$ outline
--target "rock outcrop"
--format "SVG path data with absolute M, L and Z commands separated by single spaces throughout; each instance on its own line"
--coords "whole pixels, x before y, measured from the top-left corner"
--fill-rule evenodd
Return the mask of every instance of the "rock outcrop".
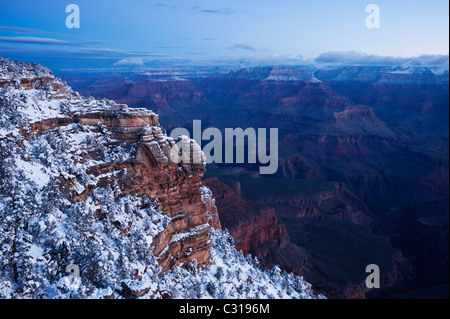
M 158 201 L 163 211 L 170 219 L 170 224 L 153 239 L 153 248 L 161 267 L 166 270 L 177 264 L 187 264 L 195 259 L 200 264 L 208 264 L 209 258 L 210 240 L 208 234 L 211 222 L 215 228 L 220 228 L 214 202 L 202 200 L 201 187 L 201 178 L 205 171 L 205 159 L 203 155 L 201 163 L 175 163 L 170 160 L 171 151 L 175 144 L 174 140 L 166 136 L 158 123 L 158 115 L 148 109 L 130 109 L 126 105 L 107 100 L 98 101 L 91 99 L 85 99 L 55 78 L 48 69 L 31 63 L 7 63 L 2 57 L 2 68 L 6 68 L 0 81 L 0 87 L 21 88 L 27 90 L 46 88 L 47 95 L 41 99 L 48 104 L 55 100 L 60 100 L 68 108 L 59 113 L 45 113 L 40 117 L 27 119 L 19 129 L 19 133 L 26 139 L 72 124 L 76 124 L 91 132 L 100 134 L 108 132 L 112 142 L 106 144 L 107 148 L 113 150 L 120 145 L 120 149 L 130 150 L 126 160 L 102 161 L 100 153 L 105 152 L 105 145 L 100 149 L 91 148 L 86 150 L 84 159 L 98 164 L 90 165 L 86 173 L 94 177 L 95 184 L 84 185 L 82 190 L 76 189 L 77 177 L 60 176 L 61 189 L 65 190 L 67 197 L 74 202 L 84 201 L 97 188 L 117 183 L 123 194 L 145 195 Z M 127 236 L 128 229 L 126 227 L 120 230 Z M 192 149 L 199 149 L 195 144 Z M 111 172 L 117 173 L 112 177 Z
M 143 109 L 129 109 L 120 106 L 116 110 L 75 114 L 75 119 L 84 125 L 91 125 L 96 126 L 100 123 L 107 129 L 117 134 L 120 139 L 136 146 L 136 152 L 133 160 L 122 163 L 116 163 L 91 167 L 89 173 L 99 176 L 113 170 L 127 172 L 117 181 L 125 194 L 144 194 L 151 198 L 158 199 L 163 211 L 171 218 L 171 225 L 154 239 L 155 247 L 154 253 L 160 258 L 161 268 L 168 269 L 179 263 L 188 263 L 194 259 L 200 264 L 208 263 L 209 239 L 208 234 L 210 227 L 207 220 L 206 205 L 202 202 L 200 190 L 202 176 L 205 170 L 205 163 L 177 164 L 170 161 L 170 153 L 175 142 L 163 134 L 158 124 L 158 118 L 153 112 Z M 103 186 L 101 182 L 95 186 Z M 105 179 L 104 183 L 112 182 Z M 209 205 L 210 210 L 215 208 Z
M 369 211 L 363 201 L 350 191 L 344 183 L 330 183 L 332 188 L 311 194 L 300 194 L 289 199 L 283 199 L 277 200 L 277 212 L 279 216 L 290 218 L 297 218 L 303 225 L 318 220 L 329 220 L 350 221 L 351 223 L 366 227 L 372 231 L 375 227 L 375 221 L 369 215 Z
M 187 107 L 192 104 L 206 103 L 207 101 L 202 91 L 198 90 L 195 85 L 188 81 L 181 78 L 173 77 L 167 79 L 159 80 L 147 75 L 136 76 L 131 79 L 118 79 L 114 78 L 112 87 L 111 80 L 104 75 L 107 86 L 101 79 L 89 85 L 89 87 L 81 90 L 83 94 L 107 97 L 113 99 L 119 103 L 123 103 L 139 107 L 151 108 L 166 115 L 177 113 L 173 106 L 182 107 Z
M 213 192 L 218 209 L 219 217 L 222 227 L 228 229 L 230 233 L 234 238 L 236 242 L 236 248 L 243 251 L 246 254 L 251 253 L 263 259 L 267 255 L 269 248 L 285 249 L 289 241 L 285 226 L 279 221 L 272 207 L 260 205 L 240 197 L 235 191 L 239 187 L 232 188 L 215 177 L 204 180 L 203 184 L 209 187 Z

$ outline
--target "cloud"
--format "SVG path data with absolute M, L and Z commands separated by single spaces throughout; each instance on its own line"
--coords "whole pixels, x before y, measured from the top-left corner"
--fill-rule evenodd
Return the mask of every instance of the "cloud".
M 282 65 L 303 66 L 308 65 L 312 65 L 314 61 L 302 59 L 304 58 L 299 55 L 297 56 L 274 54 L 270 55 L 263 55 L 259 56 L 255 55 L 251 56 L 226 56 L 203 59 L 201 64 L 213 66 L 222 65 L 245 67 L 268 66 Z
M 449 55 L 423 55 L 416 57 L 404 57 L 384 56 L 362 53 L 354 51 L 340 51 L 338 52 L 328 52 L 320 54 L 314 61 L 320 64 L 354 65 L 373 66 L 395 66 L 407 64 L 413 66 L 442 66 L 448 63 Z
M 75 46 L 82 46 L 99 45 L 107 43 L 108 41 L 95 40 L 89 41 L 67 41 L 50 38 L 30 37 L 0 37 L 0 42 L 9 43 L 37 44 L 44 45 L 52 45 Z
M 46 33 L 48 32 L 36 29 L 19 27 L 9 26 L 0 26 L 0 31 L 6 31 L 19 34 L 41 33 Z
M 400 64 L 404 62 L 404 58 L 388 56 L 371 55 L 354 51 L 334 51 L 320 54 L 316 59 L 316 62 L 320 63 L 337 64 L 351 64 L 374 65 L 393 65 Z
M 36 46 L 29 45 L 25 46 L 2 44 L 0 40 L 0 55 L 16 60 L 34 62 L 50 67 L 54 71 L 70 68 L 83 68 L 87 69 L 98 68 L 107 68 L 115 72 L 116 69 L 126 70 L 130 71 L 136 68 L 144 68 L 148 66 L 164 66 L 183 65 L 191 61 L 184 57 L 179 57 L 155 52 L 145 51 L 120 50 L 116 49 L 99 47 L 57 46 L 46 45 Z
M 167 45 L 163 46 L 158 46 L 155 48 L 162 49 L 180 49 L 185 48 L 184 46 L 170 45 Z
M 91 40 L 87 41 L 83 41 L 69 42 L 67 42 L 72 44 L 70 45 L 81 46 L 94 46 L 106 44 L 110 42 L 111 41 L 101 40 Z
M 243 44 L 234 44 L 233 46 L 228 48 L 228 49 L 233 50 L 241 50 L 255 52 L 256 50 L 255 48 L 249 45 Z
M 147 66 L 158 65 L 163 66 L 161 65 L 169 66 L 175 64 L 186 63 L 190 61 L 189 59 L 179 57 L 163 55 L 154 54 L 150 54 L 146 56 L 130 57 L 125 57 L 114 63 L 113 62 L 113 66 L 124 67 L 132 67 Z
M 20 27 L 10 26 L 0 26 L 0 31 L 5 31 L 14 33 L 19 34 L 30 34 L 34 33 L 45 34 L 53 34 L 54 36 L 74 38 L 79 38 L 81 37 L 76 35 L 70 34 L 64 34 L 46 31 L 38 29 Z
M 142 66 L 144 65 L 144 61 L 143 58 L 127 58 L 120 60 L 113 64 L 115 66 Z
M 6 53 L 18 59 L 22 59 L 26 58 L 31 60 L 38 59 L 59 59 L 68 60 L 81 59 L 85 61 L 90 61 L 109 60 L 111 65 L 121 60 L 136 58 L 141 58 L 145 63 L 147 60 L 168 58 L 168 55 L 158 53 L 142 51 L 130 51 L 105 48 L 80 47 L 72 46 L 61 47 L 45 46 L 23 46 L 1 45 L 0 41 L 0 50 L 1 54 Z M 139 60 L 130 60 L 130 63 L 139 63 Z M 120 63 L 126 63 L 124 61 Z
M 448 68 L 449 60 L 449 56 L 447 55 L 422 55 L 416 58 L 413 58 L 414 60 L 422 65 L 427 66 L 438 66 L 447 65 Z
M 154 3 L 156 4 L 151 4 L 152 7 L 165 8 L 169 8 L 173 9 L 177 7 L 174 5 L 169 5 L 162 3 Z
M 90 53 L 92 54 L 110 57 L 122 58 L 131 57 L 140 57 L 147 58 L 162 57 L 166 57 L 167 55 L 165 54 L 146 51 L 131 51 L 114 49 L 106 48 L 83 48 L 78 51 L 79 52 Z
M 205 9 L 198 6 L 192 6 L 188 9 L 199 11 L 198 12 L 210 14 L 214 14 L 229 15 L 239 13 L 244 11 L 242 10 L 237 10 L 229 8 L 215 9 L 211 9 L 209 8 Z
M 37 44 L 42 44 L 46 45 L 48 44 L 67 45 L 71 42 L 49 38 L 28 37 L 0 37 L 0 42 L 13 43 Z
M 200 12 L 205 13 L 222 14 L 234 14 L 238 12 L 238 11 L 232 9 L 226 8 L 224 9 L 201 9 Z
M 188 51 L 190 52 L 186 52 L 186 54 L 193 55 L 203 55 L 207 54 L 205 52 L 193 51 Z

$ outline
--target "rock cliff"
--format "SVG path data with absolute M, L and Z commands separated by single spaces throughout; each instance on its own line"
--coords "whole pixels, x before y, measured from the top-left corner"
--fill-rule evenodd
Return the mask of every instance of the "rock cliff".
M 54 77 L 49 70 L 31 63 L 8 63 L 2 59 L 2 77 L 0 81 L 0 87 L 20 91 L 25 90 L 24 96 L 43 89 L 46 95 L 38 97 L 40 103 L 49 105 L 59 101 L 65 105 L 66 109 L 60 112 L 47 112 L 42 108 L 38 108 L 37 112 L 41 116 L 25 118 L 19 127 L 19 134 L 27 140 L 36 138 L 53 130 L 67 129 L 73 125 L 92 134 L 107 137 L 108 141 L 91 147 L 81 144 L 84 149 L 73 148 L 65 155 L 76 158 L 74 165 L 87 161 L 91 163 L 85 172 L 91 177 L 89 182 L 79 185 L 77 174 L 71 176 L 62 174 L 58 177 L 60 185 L 68 199 L 73 202 L 85 201 L 96 189 L 117 183 L 122 194 L 145 195 L 158 201 L 163 211 L 170 219 L 169 225 L 153 239 L 152 247 L 161 267 L 166 270 L 177 264 L 189 263 L 195 259 L 200 264 L 208 264 L 209 258 L 210 240 L 208 234 L 210 227 L 208 220 L 216 209 L 213 202 L 205 203 L 200 192 L 201 178 L 205 170 L 204 157 L 202 163 L 174 163 L 170 161 L 170 153 L 175 142 L 163 133 L 158 121 L 158 115 L 147 109 L 131 109 L 124 105 L 108 100 L 98 101 L 81 97 Z M 119 148 L 128 151 L 125 158 L 105 159 L 105 154 L 112 152 L 119 152 Z M 121 225 L 116 225 L 124 235 L 129 235 L 130 225 Z M 83 156 L 78 158 L 74 155 L 83 150 Z M 97 218 L 103 217 L 99 206 Z M 14 133 L 0 137 L 5 140 Z M 221 228 L 216 220 L 214 227 Z
M 251 253 L 263 259 L 267 255 L 269 247 L 280 249 L 284 249 L 289 241 L 285 226 L 279 221 L 273 208 L 269 206 L 263 206 L 245 199 L 239 196 L 239 183 L 234 191 L 233 188 L 222 182 L 216 177 L 204 180 L 203 184 L 209 187 L 213 192 L 218 208 L 218 215 L 222 226 L 228 229 L 230 233 L 236 241 L 236 248 L 243 251 L 246 254 Z

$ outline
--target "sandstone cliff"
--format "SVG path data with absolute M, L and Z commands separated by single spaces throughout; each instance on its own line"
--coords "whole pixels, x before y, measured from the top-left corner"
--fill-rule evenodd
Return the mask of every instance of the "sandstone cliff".
M 246 254 L 251 253 L 262 259 L 266 256 L 270 247 L 278 249 L 284 249 L 289 241 L 285 226 L 279 221 L 272 207 L 260 205 L 245 199 L 239 196 L 239 183 L 234 183 L 238 188 L 234 190 L 228 185 L 221 182 L 217 177 L 204 180 L 203 184 L 207 186 L 212 190 L 218 209 L 218 215 L 223 228 L 227 228 L 235 240 L 237 249 L 242 251 Z

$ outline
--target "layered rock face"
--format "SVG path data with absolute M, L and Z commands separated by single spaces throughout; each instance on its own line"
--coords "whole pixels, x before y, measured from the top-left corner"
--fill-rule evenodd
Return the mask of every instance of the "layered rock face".
M 224 182 L 215 177 L 203 181 L 214 193 L 222 226 L 228 229 L 236 240 L 236 247 L 246 253 L 256 255 L 263 265 L 268 266 L 276 264 L 284 269 L 303 276 L 312 283 L 315 290 L 325 294 L 331 298 L 364 298 L 368 290 L 364 282 L 363 268 L 372 260 L 377 260 L 383 267 L 382 282 L 385 289 L 401 283 L 400 268 L 408 268 L 401 253 L 391 247 L 386 237 L 374 235 L 376 224 L 365 204 L 342 183 L 320 181 L 282 180 L 291 182 L 282 189 L 278 187 L 280 180 L 276 178 L 263 178 L 244 172 L 233 171 L 237 174 L 222 175 L 218 177 Z
M 64 86 L 60 83 L 54 83 L 54 77 L 49 73 L 48 69 L 40 65 L 16 61 L 14 65 L 6 62 L 7 60 L 0 56 L 0 87 L 19 86 L 29 89 L 40 88 L 49 83 L 52 83 L 52 88 L 61 88 Z
M 375 227 L 376 223 L 369 215 L 369 211 L 363 201 L 350 191 L 344 183 L 331 183 L 330 188 L 310 195 L 301 194 L 289 199 L 280 199 L 271 203 L 276 206 L 278 215 L 285 218 L 296 218 L 302 224 L 306 224 L 320 220 L 326 220 L 349 221 L 354 224 L 366 227 L 372 231 Z
M 338 109 L 350 104 L 350 102 L 348 98 L 344 96 L 340 96 L 338 93 L 331 89 L 323 82 L 316 83 L 306 83 L 306 85 L 301 88 L 297 95 L 298 96 L 284 98 L 282 101 L 282 106 L 288 106 L 293 104 L 312 105 L 319 105 L 325 108 L 333 108 Z
M 202 202 L 200 192 L 201 178 L 205 170 L 205 164 L 180 164 L 172 163 L 170 159 L 170 153 L 175 142 L 163 134 L 158 124 L 158 118 L 153 112 L 142 109 L 128 109 L 123 106 L 118 106 L 116 110 L 76 114 L 74 119 L 84 125 L 102 125 L 115 134 L 123 141 L 136 145 L 135 159 L 127 162 L 95 166 L 91 167 L 89 172 L 96 176 L 100 176 L 110 171 L 126 171 L 118 181 L 120 187 L 125 194 L 144 194 L 151 198 L 158 199 L 163 211 L 170 217 L 172 222 L 165 230 L 154 239 L 155 247 L 154 253 L 159 257 L 162 269 L 168 269 L 179 263 L 188 263 L 194 259 L 200 264 L 208 263 L 209 257 L 208 251 L 210 246 L 208 234 L 210 227 L 207 220 L 206 204 Z M 102 183 L 108 183 L 112 181 L 100 179 L 99 183 L 93 187 L 103 186 Z M 79 196 L 74 197 L 80 201 Z
M 434 137 L 428 138 L 426 147 L 418 136 L 401 128 L 388 124 L 380 119 L 371 107 L 357 106 L 333 113 L 331 117 L 306 129 L 303 134 L 286 134 L 281 141 L 283 148 L 291 150 L 281 159 L 278 173 L 288 177 L 316 180 L 333 180 L 346 184 L 350 190 L 363 200 L 372 212 L 378 213 L 390 210 L 390 206 L 400 206 L 409 201 L 413 201 L 418 198 L 438 199 L 444 196 L 448 188 L 448 172 L 440 164 L 447 162 L 442 139 Z
M 165 270 L 182 263 L 187 264 L 195 259 L 200 264 L 208 264 L 209 258 L 210 240 L 208 234 L 211 227 L 208 220 L 217 228 L 221 226 L 217 220 L 214 202 L 202 200 L 201 190 L 201 178 L 205 171 L 204 155 L 200 163 L 175 163 L 170 160 L 171 151 L 176 142 L 163 133 L 158 121 L 158 115 L 146 109 L 130 109 L 125 105 L 106 100 L 100 101 L 85 99 L 62 84 L 46 69 L 37 65 L 17 62 L 17 64 L 8 63 L 9 68 L 17 66 L 16 70 L 5 70 L 4 74 L 13 74 L 14 76 L 3 76 L 0 80 L 0 87 L 21 88 L 27 90 L 37 90 L 45 88 L 47 95 L 40 101 L 49 104 L 56 100 L 63 101 L 67 107 L 66 112 L 42 112 L 42 116 L 25 121 L 24 125 L 19 127 L 19 134 L 28 139 L 53 130 L 76 124 L 93 134 L 108 132 L 111 141 L 98 148 L 86 149 L 83 159 L 91 162 L 86 174 L 93 175 L 95 182 L 77 188 L 77 176 L 59 176 L 61 187 L 72 202 L 84 201 L 97 188 L 118 183 L 122 194 L 145 195 L 158 201 L 163 211 L 171 220 L 168 226 L 153 239 L 153 248 L 161 267 Z M 129 151 L 125 160 L 104 161 L 101 154 L 118 148 Z M 126 237 L 129 227 L 125 227 L 120 229 Z M 100 208 L 97 217 L 102 218 Z M 194 144 L 193 149 L 199 149 Z
M 209 187 L 213 192 L 218 208 L 218 214 L 222 227 L 228 229 L 230 233 L 236 241 L 236 248 L 243 251 L 246 254 L 251 253 L 262 259 L 267 255 L 269 248 L 284 249 L 287 245 L 289 241 L 285 226 L 279 221 L 272 207 L 260 205 L 245 199 L 239 196 L 239 184 L 237 183 L 235 190 L 215 177 L 203 180 L 203 184 Z
M 178 112 L 174 107 L 180 108 L 187 107 L 193 104 L 206 103 L 206 99 L 203 93 L 187 80 L 173 76 L 166 79 L 156 79 L 147 75 L 134 76 L 130 79 L 116 78 L 112 79 L 109 77 L 99 79 L 93 83 L 87 88 L 82 90 L 83 94 L 87 94 L 97 96 L 106 96 L 120 103 L 124 103 L 132 105 L 135 107 L 143 107 L 155 109 L 157 112 L 169 115 Z
M 447 72 L 439 72 L 425 68 L 419 68 L 409 67 L 405 68 L 395 67 L 376 67 L 363 66 L 359 67 L 344 67 L 317 71 L 316 75 L 322 80 L 327 82 L 329 86 L 342 95 L 348 96 L 354 103 L 359 104 L 370 105 L 382 119 L 391 123 L 399 123 L 401 126 L 420 133 L 448 136 L 448 121 L 442 120 L 448 117 L 449 112 L 448 103 L 449 96 L 448 83 L 449 77 Z

